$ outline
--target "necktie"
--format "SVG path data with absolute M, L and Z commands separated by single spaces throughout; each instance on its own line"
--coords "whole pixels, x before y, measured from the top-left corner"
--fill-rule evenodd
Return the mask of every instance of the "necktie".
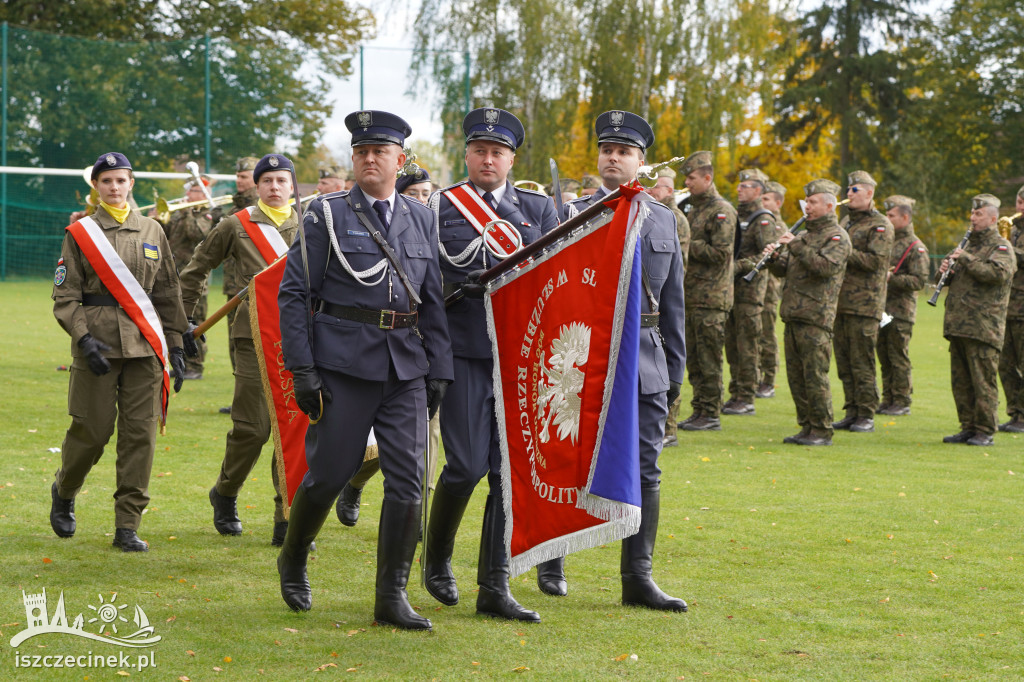
M 491 192 L 487 191 L 482 195 L 483 200 L 491 206 L 492 208 L 496 208 L 494 196 Z
M 386 232 L 389 227 L 389 223 L 387 219 L 387 202 L 383 200 L 376 200 L 373 205 L 373 207 L 376 212 Z

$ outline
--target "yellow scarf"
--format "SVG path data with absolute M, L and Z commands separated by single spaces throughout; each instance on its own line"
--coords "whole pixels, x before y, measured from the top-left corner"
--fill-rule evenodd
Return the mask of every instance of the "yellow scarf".
M 260 199 L 257 202 L 257 207 L 279 227 L 291 216 L 292 208 L 290 204 L 280 208 L 274 208 L 269 206 Z
M 130 212 L 130 207 L 126 202 L 124 208 L 117 208 L 106 203 L 101 200 L 100 204 L 119 224 L 123 224 L 127 218 Z

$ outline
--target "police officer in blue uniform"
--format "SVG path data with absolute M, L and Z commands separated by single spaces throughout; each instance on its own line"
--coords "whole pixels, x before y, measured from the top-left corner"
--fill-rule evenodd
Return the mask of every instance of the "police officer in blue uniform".
M 426 589 L 444 605 L 456 605 L 460 597 L 451 565 L 456 533 L 473 490 L 480 479 L 487 474 L 489 489 L 484 515 L 479 555 L 477 613 L 520 621 L 539 622 L 539 615 L 519 605 L 509 590 L 509 570 L 504 548 L 505 521 L 500 488 L 500 451 L 494 406 L 492 345 L 487 333 L 481 285 L 472 283 L 479 272 L 496 264 L 498 258 L 487 250 L 470 216 L 464 215 L 452 201 L 448 192 L 468 191 L 476 194 L 490 207 L 485 210 L 510 223 L 522 237 L 522 244 L 529 244 L 558 225 L 553 201 L 543 194 L 514 187 L 507 179 L 518 149 L 526 135 L 522 124 L 514 115 L 501 109 L 483 108 L 469 112 L 463 122 L 469 180 L 432 195 L 430 205 L 437 213 L 441 266 L 446 294 L 460 287 L 467 294 L 447 309 L 454 359 L 455 381 L 446 395 L 440 413 L 441 438 L 444 444 L 446 461 L 435 490 L 425 542 Z M 474 204 L 463 195 L 462 205 Z
M 652 579 L 652 559 L 659 519 L 660 499 L 660 469 L 658 465 L 668 407 L 679 395 L 683 378 L 686 354 L 684 328 L 683 267 L 674 213 L 668 208 L 653 199 L 646 204 L 651 213 L 644 221 L 640 234 L 642 262 L 643 297 L 639 354 L 639 416 L 641 492 L 642 498 L 640 531 L 622 541 L 620 568 L 623 604 L 662 610 L 687 611 L 686 602 L 663 593 Z M 643 117 L 624 111 L 610 111 L 599 115 L 595 125 L 599 149 L 597 165 L 603 184 L 594 195 L 570 202 L 567 206 L 581 212 L 623 184 L 631 183 L 645 159 L 645 151 L 654 141 L 654 131 Z
M 378 537 L 375 620 L 407 629 L 432 629 L 431 621 L 418 615 L 409 605 L 406 587 L 418 537 L 424 452 L 426 447 L 428 413 L 435 411 L 453 377 L 450 344 L 443 303 L 434 216 L 425 205 L 395 193 L 396 172 L 406 162 L 402 144 L 411 131 L 407 123 L 396 115 L 379 111 L 357 111 L 344 119 L 352 135 L 355 187 L 315 198 L 303 216 L 305 252 L 299 239 L 290 248 L 279 295 L 284 366 L 293 373 L 296 403 L 312 420 L 305 440 L 308 470 L 292 502 L 289 527 L 278 560 L 282 597 L 293 610 L 309 610 L 313 599 L 305 568 L 309 548 L 343 487 L 362 465 L 369 430 L 374 429 L 385 484 Z

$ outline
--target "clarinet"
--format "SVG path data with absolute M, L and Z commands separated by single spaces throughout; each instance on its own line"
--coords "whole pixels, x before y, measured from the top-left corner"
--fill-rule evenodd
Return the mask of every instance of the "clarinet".
M 935 290 L 931 298 L 927 301 L 930 306 L 937 306 L 937 301 L 942 290 L 945 286 L 956 262 L 952 261 L 949 266 L 942 274 L 936 285 Z M 972 232 L 973 226 L 967 229 L 957 248 L 961 249 L 965 248 Z
M 774 250 L 771 255 L 762 257 L 750 272 L 746 273 L 742 279 L 750 284 L 757 275 L 768 263 L 771 258 L 776 252 Z M 795 233 L 804 223 L 807 220 L 806 216 L 802 216 L 788 230 L 789 233 Z M 849 201 L 847 198 L 837 203 L 837 207 L 846 205 Z M 775 242 L 776 249 L 780 246 L 780 242 Z

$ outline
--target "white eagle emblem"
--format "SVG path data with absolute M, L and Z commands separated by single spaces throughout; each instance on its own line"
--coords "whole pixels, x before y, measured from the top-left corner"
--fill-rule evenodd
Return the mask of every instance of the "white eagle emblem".
M 487 109 L 484 113 L 485 122 L 488 124 L 493 125 L 497 123 L 499 119 L 499 114 L 498 110 L 494 109 Z
M 116 159 L 114 155 L 112 154 L 108 154 L 105 159 L 108 165 L 112 166 L 116 165 Z
M 363 111 L 358 113 L 357 121 L 360 127 L 368 127 L 372 125 L 372 113 L 369 111 Z
M 268 160 L 268 164 L 272 167 L 276 168 L 279 164 L 279 162 L 276 156 L 271 156 Z
M 620 111 L 611 111 L 610 114 L 610 122 L 612 126 L 621 126 L 624 121 L 624 112 Z
M 578 438 L 581 409 L 580 393 L 584 387 L 585 372 L 580 369 L 588 360 L 591 336 L 591 329 L 582 323 L 574 322 L 560 327 L 558 338 L 552 341 L 550 348 L 552 354 L 542 369 L 543 375 L 538 383 L 537 416 L 542 425 L 539 436 L 542 443 L 550 440 L 549 428 L 553 423 L 557 428 L 557 436 L 561 441 L 569 437 L 575 445 Z

